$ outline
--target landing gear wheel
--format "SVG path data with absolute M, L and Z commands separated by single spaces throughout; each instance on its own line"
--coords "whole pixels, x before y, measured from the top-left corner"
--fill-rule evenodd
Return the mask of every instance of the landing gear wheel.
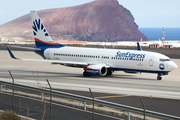
M 110 70 L 108 70 L 106 75 L 112 75 L 113 72 Z
M 91 76 L 85 71 L 84 70 L 83 75 L 84 77 Z
M 85 71 L 84 70 L 83 75 L 84 77 L 88 76 L 87 72 Z
M 161 80 L 163 78 L 161 76 L 157 76 L 157 80 Z

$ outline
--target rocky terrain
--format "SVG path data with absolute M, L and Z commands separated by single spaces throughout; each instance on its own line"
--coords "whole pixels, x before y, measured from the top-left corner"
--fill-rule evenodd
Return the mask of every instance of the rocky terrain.
M 116 0 L 97 0 L 86 4 L 70 7 L 50 9 L 38 11 L 39 16 L 46 27 L 49 33 L 54 40 L 72 40 L 95 41 L 103 41 L 107 38 L 109 41 L 132 40 L 138 40 L 141 38 L 145 40 L 149 39 L 144 35 L 137 29 L 138 25 L 134 21 L 134 19 L 130 11 L 125 8 Z M 30 17 L 30 13 L 0 26 L 0 37 L 4 37 L 13 40 L 21 40 L 33 39 L 31 18 Z

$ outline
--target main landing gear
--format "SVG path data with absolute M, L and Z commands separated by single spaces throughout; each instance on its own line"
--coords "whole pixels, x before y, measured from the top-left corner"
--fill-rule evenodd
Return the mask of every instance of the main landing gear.
M 163 78 L 161 76 L 157 76 L 157 80 L 161 80 Z
M 85 77 L 88 76 L 87 71 L 86 73 L 86 69 L 83 73 L 84 78 Z
M 106 75 L 112 75 L 113 71 L 112 70 L 108 70 Z

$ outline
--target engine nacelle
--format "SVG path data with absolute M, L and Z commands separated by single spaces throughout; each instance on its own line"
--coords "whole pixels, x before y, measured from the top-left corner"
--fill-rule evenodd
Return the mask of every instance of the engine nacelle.
M 88 67 L 87 65 L 86 72 L 88 75 L 96 75 L 105 76 L 107 73 L 107 68 L 102 65 L 89 65 Z

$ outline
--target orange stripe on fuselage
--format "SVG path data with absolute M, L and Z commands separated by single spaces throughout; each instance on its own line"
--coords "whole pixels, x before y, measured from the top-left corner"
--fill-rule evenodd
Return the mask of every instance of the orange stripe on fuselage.
M 86 68 L 91 70 L 95 70 L 99 71 L 101 69 L 98 69 Z
M 36 42 L 37 41 L 45 44 L 52 45 L 58 45 L 59 43 L 55 41 L 45 42 L 44 41 L 37 39 L 39 38 L 34 38 Z

